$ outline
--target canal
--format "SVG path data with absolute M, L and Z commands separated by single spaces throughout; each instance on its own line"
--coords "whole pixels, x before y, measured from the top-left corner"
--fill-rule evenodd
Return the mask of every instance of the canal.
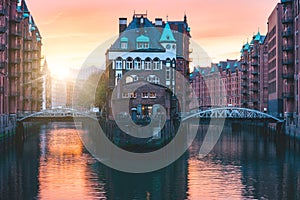
M 214 149 L 203 159 L 198 159 L 198 152 L 205 133 L 205 127 L 201 127 L 194 142 L 187 152 L 179 159 L 167 167 L 155 172 L 140 174 L 133 174 L 116 171 L 105 166 L 91 156 L 82 143 L 73 124 L 69 123 L 51 123 L 37 127 L 24 142 L 0 149 L 0 199 L 73 199 L 118 199 L 122 200 L 133 199 L 190 199 L 194 200 L 203 199 L 300 199 L 300 143 L 283 138 L 269 137 L 264 130 L 256 130 L 248 128 L 233 132 L 230 128 L 225 128 Z

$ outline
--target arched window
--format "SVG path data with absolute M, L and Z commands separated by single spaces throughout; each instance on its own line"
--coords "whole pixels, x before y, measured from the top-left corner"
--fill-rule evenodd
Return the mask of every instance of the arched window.
M 134 62 L 134 69 L 136 70 L 140 70 L 141 68 L 141 60 L 139 57 L 135 59 Z
M 142 35 L 140 35 L 140 36 L 136 38 L 137 49 L 148 49 L 149 47 L 149 43 L 150 41 L 149 37 Z
M 145 60 L 145 70 L 151 70 L 152 66 L 151 65 L 151 60 L 148 56 Z
M 129 76 L 127 76 L 126 79 L 126 83 L 129 83 L 133 82 L 133 77 Z
M 172 67 L 175 68 L 176 66 L 176 60 L 174 59 L 172 59 Z
M 115 68 L 116 69 L 122 69 L 122 59 L 123 58 L 119 57 L 116 59 Z
M 125 80 L 126 84 L 128 83 L 132 83 L 133 82 L 138 81 L 138 76 L 136 75 L 129 75 L 131 76 L 127 76 Z
M 161 63 L 159 59 L 159 57 L 158 59 L 157 57 L 153 59 L 153 70 L 160 70 L 161 68 Z
M 133 59 L 130 57 L 129 56 L 126 60 L 126 70 L 132 70 L 133 68 Z
M 168 58 L 166 60 L 166 67 L 170 67 L 171 65 L 171 60 L 172 59 Z

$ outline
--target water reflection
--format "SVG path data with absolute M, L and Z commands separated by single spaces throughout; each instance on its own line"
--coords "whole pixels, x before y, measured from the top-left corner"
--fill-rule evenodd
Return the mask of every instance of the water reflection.
M 104 197 L 105 192 L 103 189 L 99 191 L 102 185 L 101 180 L 94 178 L 95 174 L 91 171 L 90 167 L 95 161 L 84 149 L 75 127 L 68 126 L 57 124 L 53 124 L 53 128 L 48 131 L 48 132 L 40 134 L 40 146 L 42 154 L 40 158 L 39 179 L 40 187 L 38 197 L 42 199 L 84 199 L 91 198 L 97 195 L 99 197 Z
M 129 174 L 110 169 L 96 160 L 87 152 L 79 138 L 74 125 L 70 124 L 53 123 L 36 129 L 25 142 L 0 151 L 0 199 L 115 199 L 125 200 L 130 199 L 189 199 L 193 200 L 204 199 L 300 199 L 300 145 L 281 138 L 274 138 L 264 135 L 260 130 L 250 130 L 246 127 L 241 132 L 233 132 L 229 129 L 225 129 L 217 144 L 211 153 L 203 159 L 198 159 L 198 153 L 205 134 L 206 127 L 200 127 L 200 132 L 190 149 L 179 159 L 168 167 L 155 172 L 143 174 Z

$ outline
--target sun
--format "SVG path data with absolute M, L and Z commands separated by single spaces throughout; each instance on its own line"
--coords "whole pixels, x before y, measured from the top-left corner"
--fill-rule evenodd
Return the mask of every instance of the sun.
M 68 78 L 69 78 L 69 69 L 66 67 L 54 67 L 49 70 L 51 70 L 51 74 L 53 78 L 58 78 L 56 79 L 64 80 Z

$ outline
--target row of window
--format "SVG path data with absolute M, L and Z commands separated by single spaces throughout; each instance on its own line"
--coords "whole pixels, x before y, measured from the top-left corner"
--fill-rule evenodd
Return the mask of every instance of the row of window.
M 160 83 L 160 78 L 155 75 L 151 75 L 147 76 L 146 80 L 151 83 L 158 84 Z M 138 76 L 134 75 L 130 75 L 132 76 L 127 76 L 125 80 L 126 83 L 131 83 L 137 81 L 138 81 Z
M 150 46 L 148 42 L 137 42 L 137 44 L 136 48 L 139 49 L 149 49 Z M 126 42 L 121 42 L 121 47 L 120 45 L 121 49 L 127 49 L 128 47 L 128 43 Z
M 135 61 L 130 60 L 126 60 L 125 65 L 125 69 L 128 70 L 133 70 L 133 69 L 137 70 L 141 70 L 142 68 L 142 61 L 140 60 L 133 60 Z M 162 66 L 160 61 L 152 61 L 154 62 L 149 61 L 145 61 L 144 64 L 144 69 L 147 70 L 151 70 L 151 69 L 155 70 L 159 70 L 163 67 Z M 116 60 L 115 65 L 115 69 L 123 69 L 123 61 L 121 60 Z
M 142 92 L 141 94 L 141 98 L 156 98 L 156 93 L 154 92 Z M 122 94 L 122 98 L 137 98 L 137 93 L 135 92 L 128 93 L 124 92 Z
M 126 70 L 130 70 L 134 69 L 137 70 L 141 70 L 142 66 L 142 63 L 144 63 L 144 69 L 147 70 L 158 70 L 162 69 L 162 61 L 156 57 L 152 61 L 149 57 L 144 60 L 142 60 L 139 58 L 137 58 L 133 60 L 132 58 L 127 58 L 124 62 L 120 57 L 116 59 L 115 64 L 115 69 L 121 69 L 125 68 Z M 166 59 L 166 66 L 169 67 L 171 66 L 171 61 L 168 57 L 168 59 Z M 175 60 L 173 60 L 173 68 L 175 65 Z

